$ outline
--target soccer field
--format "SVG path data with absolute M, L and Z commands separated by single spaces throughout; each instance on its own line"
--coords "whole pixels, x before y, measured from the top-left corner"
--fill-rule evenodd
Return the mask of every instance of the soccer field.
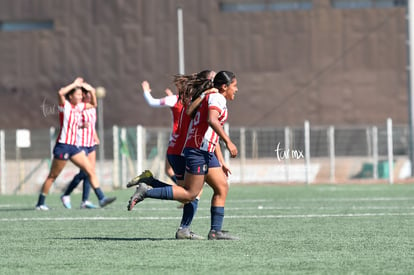
M 388 185 L 379 185 L 231 186 L 226 207 L 224 229 L 240 237 L 241 241 L 207 241 L 174 240 L 175 232 L 180 221 L 181 213 L 177 202 L 146 199 L 128 213 L 126 206 L 133 189 L 110 192 L 118 197 L 116 202 L 104 209 L 88 210 L 76 209 L 80 202 L 80 193 L 72 196 L 73 210 L 64 209 L 57 194 L 50 195 L 46 202 L 53 210 L 44 212 L 33 211 L 37 196 L 0 196 L 0 274 L 193 274 L 410 274 L 414 269 L 414 184 Z M 206 237 L 209 230 L 211 189 L 206 186 L 192 228 L 194 232 Z

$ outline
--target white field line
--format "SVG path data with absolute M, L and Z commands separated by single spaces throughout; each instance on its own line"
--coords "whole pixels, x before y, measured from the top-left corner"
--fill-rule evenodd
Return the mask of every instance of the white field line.
M 227 204 L 232 203 L 241 203 L 245 204 L 254 203 L 279 202 L 289 201 L 302 202 L 360 202 L 358 201 L 364 202 L 368 202 L 373 201 L 371 202 L 384 201 L 414 201 L 414 197 L 363 197 L 359 198 L 322 198 L 300 199 L 292 199 L 294 198 L 286 199 L 263 199 L 251 200 L 247 199 L 243 200 L 227 200 Z M 0 209 L 5 208 L 28 207 L 28 204 L 0 204 Z M 155 204 L 159 205 L 161 201 L 157 200 L 146 200 L 144 204 Z M 209 203 L 211 198 L 205 199 L 201 198 L 200 203 Z M 171 203 L 169 202 L 164 200 L 164 203 Z M 284 207 L 280 209 L 285 209 Z M 33 207 L 34 207 L 34 202 Z
M 231 215 L 225 216 L 225 219 L 299 219 L 322 218 L 337 218 L 360 217 L 369 217 L 392 216 L 414 216 L 414 212 L 409 212 L 405 213 L 362 213 L 334 214 L 303 214 L 281 215 Z M 127 221 L 142 220 L 177 220 L 181 217 L 162 217 L 150 216 L 148 217 L 57 217 L 53 218 L 49 217 L 13 218 L 1 218 L 0 222 L 10 222 L 33 221 L 101 221 L 122 221 L 129 220 Z M 210 219 L 210 216 L 199 216 L 194 219 Z

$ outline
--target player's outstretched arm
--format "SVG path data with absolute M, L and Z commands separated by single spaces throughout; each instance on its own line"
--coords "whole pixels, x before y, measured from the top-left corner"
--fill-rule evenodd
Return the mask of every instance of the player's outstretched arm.
M 173 95 L 167 96 L 163 98 L 157 99 L 153 97 L 152 96 L 150 86 L 148 82 L 149 81 L 143 81 L 141 84 L 144 93 L 144 97 L 148 104 L 152 107 L 173 107 L 177 102 L 177 96 Z

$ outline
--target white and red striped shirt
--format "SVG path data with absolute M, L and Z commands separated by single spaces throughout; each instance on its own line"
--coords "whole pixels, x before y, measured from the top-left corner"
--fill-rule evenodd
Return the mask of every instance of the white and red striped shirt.
M 191 117 L 186 114 L 186 107 L 181 104 L 181 111 L 179 114 L 173 112 L 174 116 L 174 129 L 170 137 L 169 143 L 167 151 L 167 154 L 174 155 L 181 155 L 185 145 L 187 135 L 188 127 L 190 123 L 191 119 Z
M 82 112 L 82 116 L 80 126 L 81 126 L 79 130 L 78 131 L 78 143 L 77 141 L 78 146 L 87 147 L 91 147 L 95 146 L 95 126 L 97 118 L 96 115 L 96 109 L 94 108 L 88 108 L 90 109 L 86 109 Z
M 228 111 L 226 105 L 226 99 L 222 94 L 218 93 L 213 93 L 207 95 L 202 102 L 198 110 L 190 124 L 188 131 L 185 147 L 197 148 L 201 150 L 210 152 L 214 152 L 217 143 L 219 138 L 218 134 L 213 130 L 208 123 L 208 114 L 209 110 L 217 110 L 219 113 L 219 120 L 221 125 L 223 125 L 227 119 L 228 115 Z
M 77 145 L 77 134 L 81 117 L 82 112 L 85 108 L 86 104 L 82 103 L 75 105 L 73 105 L 68 101 L 66 99 L 64 104 L 58 106 L 59 115 L 60 129 L 57 139 L 57 142 L 60 143 L 72 145 Z

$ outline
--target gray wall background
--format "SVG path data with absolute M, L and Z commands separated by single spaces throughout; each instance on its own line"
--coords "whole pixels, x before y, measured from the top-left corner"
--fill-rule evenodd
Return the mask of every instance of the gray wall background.
M 76 76 L 82 76 L 94 86 L 104 86 L 108 92 L 104 104 L 105 129 L 113 125 L 130 126 L 140 124 L 147 126 L 169 126 L 171 122 L 169 110 L 154 109 L 147 106 L 142 95 L 140 84 L 145 79 L 150 82 L 155 97 L 165 96 L 164 89 L 171 86 L 172 76 L 178 72 L 177 7 L 183 7 L 185 40 L 185 66 L 187 74 L 208 68 L 235 71 L 239 81 L 239 91 L 234 102 L 228 103 L 230 110 L 229 124 L 236 126 L 270 126 L 301 125 L 305 119 L 315 125 L 384 124 L 387 117 L 392 117 L 395 124 L 407 123 L 406 26 L 406 8 L 342 10 L 332 8 L 329 0 L 313 0 L 313 9 L 306 11 L 282 11 L 243 13 L 224 13 L 219 9 L 220 0 L 58 0 L 0 0 L 0 21 L 21 20 L 54 20 L 54 30 L 11 32 L 0 31 L 0 128 L 44 128 L 57 125 L 56 94 L 59 88 L 71 82 Z

